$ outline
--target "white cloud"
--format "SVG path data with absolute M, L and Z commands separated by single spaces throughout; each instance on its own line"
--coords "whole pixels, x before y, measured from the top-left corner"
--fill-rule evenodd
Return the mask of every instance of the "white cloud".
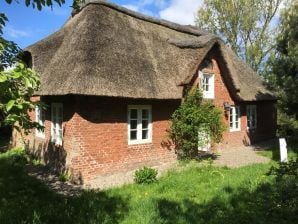
M 158 14 L 156 14 L 151 10 L 150 10 L 146 7 L 154 6 L 158 8 L 159 10 L 165 5 L 165 1 L 161 0 L 143 0 L 141 1 L 137 1 L 136 3 L 132 2 L 129 3 L 131 4 L 123 4 L 122 6 L 129 9 L 146 15 L 153 16 L 158 16 Z
M 160 17 L 163 19 L 169 20 L 174 22 L 187 25 L 190 24 L 194 25 L 196 12 L 197 12 L 198 8 L 202 5 L 203 1 L 201 0 L 171 0 L 171 2 L 169 6 L 159 12 Z
M 129 5 L 121 5 L 124 7 L 131 10 L 135 11 L 139 11 L 139 7 L 136 5 L 131 5 L 127 4 Z
M 6 26 L 4 29 L 5 34 L 12 38 L 18 39 L 19 38 L 29 37 L 32 34 L 28 31 L 17 29 L 13 28 L 15 27 L 10 26 Z

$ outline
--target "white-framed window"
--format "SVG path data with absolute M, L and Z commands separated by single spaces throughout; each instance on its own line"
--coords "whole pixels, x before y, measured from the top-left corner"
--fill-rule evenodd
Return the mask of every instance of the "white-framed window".
M 137 144 L 148 143 L 152 142 L 152 110 L 150 105 L 129 105 L 128 108 L 128 144 Z
M 39 125 L 44 127 L 45 121 L 45 111 L 41 108 L 38 106 L 36 106 L 35 109 L 36 121 Z M 37 137 L 44 138 L 45 138 L 45 130 L 43 129 L 37 129 L 37 127 L 35 133 Z
M 54 143 L 58 145 L 62 145 L 63 133 L 63 104 L 61 103 L 52 103 L 51 106 L 51 141 Z
M 230 131 L 237 131 L 241 130 L 240 115 L 240 107 L 238 106 L 231 106 L 230 109 Z
M 204 73 L 200 71 L 199 72 L 200 87 L 203 93 L 203 98 L 210 99 L 214 99 L 214 74 Z
M 255 129 L 257 126 L 257 114 L 256 105 L 248 105 L 246 106 L 247 118 L 247 128 L 250 129 Z

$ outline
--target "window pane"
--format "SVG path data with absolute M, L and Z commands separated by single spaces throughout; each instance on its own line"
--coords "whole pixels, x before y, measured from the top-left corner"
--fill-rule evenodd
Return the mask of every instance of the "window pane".
M 137 119 L 137 109 L 131 109 L 130 112 L 130 118 L 133 119 Z
M 137 138 L 137 131 L 131 131 L 130 134 L 130 140 L 136 140 Z
M 62 118 L 63 112 L 63 111 L 62 107 L 59 107 L 59 112 L 58 116 L 61 118 Z
M 142 139 L 148 139 L 148 130 L 142 130 Z
M 205 80 L 206 84 L 205 87 L 205 91 L 209 91 L 209 78 L 210 77 L 206 76 L 206 82 Z
M 230 108 L 230 128 L 233 128 L 233 110 L 234 112 L 233 108 Z
M 148 120 L 142 120 L 142 129 L 147 129 L 149 124 Z
M 149 111 L 147 109 L 143 109 L 142 112 L 142 119 L 148 119 Z
M 131 120 L 130 123 L 130 128 L 133 129 L 137 129 L 137 120 Z

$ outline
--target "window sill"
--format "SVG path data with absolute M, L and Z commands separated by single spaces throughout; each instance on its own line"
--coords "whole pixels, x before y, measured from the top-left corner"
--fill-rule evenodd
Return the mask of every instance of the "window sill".
M 241 131 L 241 129 L 230 129 L 229 132 L 237 132 Z
M 150 138 L 150 140 L 146 140 L 140 141 L 141 140 L 129 141 L 128 143 L 129 147 L 131 144 L 132 146 L 135 145 L 149 144 L 153 142 L 152 141 Z
M 210 94 L 204 94 L 203 92 L 203 99 L 214 99 L 214 95 Z

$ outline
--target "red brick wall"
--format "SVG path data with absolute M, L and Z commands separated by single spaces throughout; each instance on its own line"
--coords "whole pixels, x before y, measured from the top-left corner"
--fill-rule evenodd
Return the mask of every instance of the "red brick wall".
M 119 172 L 123 172 L 135 169 L 146 165 L 150 166 L 157 165 L 163 162 L 168 162 L 176 158 L 174 152 L 161 145 L 167 138 L 167 133 L 166 131 L 169 127 L 169 120 L 170 116 L 175 109 L 179 105 L 179 101 L 167 102 L 166 104 L 161 101 L 141 101 L 112 98 L 86 97 L 76 97 L 76 112 L 75 117 L 77 120 L 72 127 L 77 134 L 75 138 L 79 140 L 80 153 L 73 157 L 71 163 L 74 170 L 79 170 L 87 180 L 91 179 L 98 175 L 106 175 Z M 132 145 L 128 145 L 128 134 L 127 117 L 128 105 L 152 105 L 152 143 L 148 144 Z
M 248 131 L 247 127 L 246 106 L 249 102 L 241 102 L 236 100 L 231 93 L 227 87 L 230 81 L 227 77 L 222 75 L 227 71 L 224 64 L 221 59 L 216 49 L 212 49 L 207 56 L 212 62 L 212 70 L 199 66 L 197 70 L 201 70 L 213 73 L 215 77 L 214 78 L 214 85 L 215 93 L 213 103 L 217 106 L 222 109 L 223 113 L 223 119 L 228 129 L 224 133 L 222 143 L 216 146 L 217 149 L 221 149 L 238 146 L 248 145 L 255 142 L 268 139 L 275 137 L 276 125 L 276 114 L 275 107 L 273 102 L 251 102 L 249 103 L 257 105 L 257 120 L 258 124 L 257 128 L 253 131 Z M 225 102 L 229 103 L 232 106 L 236 105 L 241 107 L 240 108 L 241 117 L 240 121 L 241 125 L 241 130 L 237 131 L 229 131 L 229 113 L 224 114 L 224 108 L 223 106 Z M 191 84 L 192 85 L 197 86 L 199 82 L 198 75 Z
M 52 102 L 58 102 L 63 103 L 63 113 L 64 117 L 63 126 L 63 147 L 56 147 L 50 142 L 51 115 L 49 106 L 46 115 L 45 127 L 46 137 L 43 139 L 35 137 L 35 129 L 30 135 L 26 137 L 26 141 L 30 143 L 30 147 L 33 153 L 42 157 L 46 163 L 49 163 L 58 170 L 65 168 L 70 169 L 78 181 L 83 180 L 85 183 L 98 176 L 102 176 L 136 169 L 145 165 L 150 166 L 160 165 L 163 163 L 174 161 L 176 157 L 174 150 L 166 144 L 168 140 L 167 133 L 169 126 L 169 119 L 171 115 L 181 102 L 179 100 L 173 101 L 144 100 L 132 100 L 115 98 L 78 96 L 67 96 L 63 97 L 43 97 L 43 101 L 50 106 Z M 152 105 L 152 143 L 135 145 L 128 145 L 128 132 L 127 117 L 128 105 Z M 30 112 L 32 119 L 35 120 L 35 116 L 34 112 Z

